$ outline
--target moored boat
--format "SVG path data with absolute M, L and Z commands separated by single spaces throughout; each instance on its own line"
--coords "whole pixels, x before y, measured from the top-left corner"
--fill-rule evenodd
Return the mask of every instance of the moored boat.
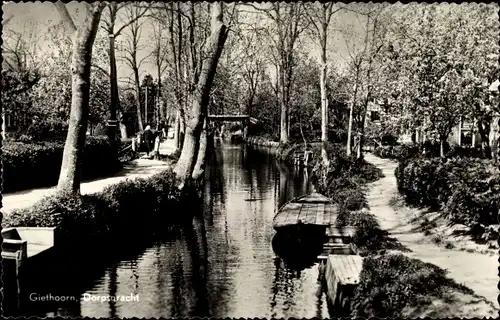
M 283 205 L 277 212 L 273 220 L 273 226 L 276 231 L 282 231 L 290 233 L 309 234 L 316 234 L 324 237 L 327 228 L 334 223 L 338 215 L 337 211 L 337 207 L 330 198 L 315 192 L 292 199 Z

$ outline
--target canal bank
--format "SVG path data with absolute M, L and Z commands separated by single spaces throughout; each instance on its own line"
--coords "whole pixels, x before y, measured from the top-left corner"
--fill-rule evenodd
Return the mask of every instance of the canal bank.
M 196 216 L 191 221 L 176 225 L 165 226 L 153 243 L 145 248 L 128 251 L 128 244 L 113 242 L 114 250 L 110 251 L 115 257 L 92 272 L 86 272 L 84 268 L 68 270 L 64 273 L 81 275 L 80 280 L 70 276 L 62 277 L 31 289 L 36 292 L 75 296 L 75 301 L 44 302 L 24 301 L 23 312 L 40 316 L 139 317 L 189 317 L 193 316 L 234 317 L 285 317 L 328 318 L 335 315 L 329 313 L 325 294 L 317 280 L 318 276 L 317 264 L 312 261 L 309 266 L 297 266 L 289 261 L 285 261 L 274 251 L 280 247 L 279 240 L 273 245 L 274 232 L 272 222 L 276 208 L 291 198 L 307 193 L 307 184 L 302 174 L 276 164 L 274 155 L 244 146 L 224 143 L 216 148 L 208 162 L 205 180 L 203 201 L 196 209 L 189 210 Z M 85 293 L 97 296 L 138 294 L 140 301 L 109 301 L 97 304 L 83 299 Z M 180 208 L 177 212 L 186 213 L 188 209 Z M 97 257 L 86 264 L 90 265 L 101 257 Z
M 110 251 L 116 250 L 114 244 L 119 243 L 130 248 L 143 248 L 150 244 L 163 227 L 184 222 L 190 218 L 189 213 L 191 208 L 199 203 L 199 187 L 195 186 L 186 189 L 181 192 L 176 188 L 176 179 L 170 167 L 176 160 L 163 161 L 160 169 L 147 167 L 141 176 L 131 180 L 132 174 L 118 182 L 106 185 L 101 181 L 100 187 L 103 191 L 80 195 L 50 194 L 36 201 L 31 207 L 15 209 L 9 212 L 2 220 L 2 235 L 4 239 L 2 257 L 7 258 L 10 252 L 14 262 L 10 268 L 4 270 L 3 280 L 10 284 L 14 284 L 6 294 L 10 305 L 4 306 L 5 312 L 17 312 L 16 301 L 26 296 L 26 283 L 50 281 L 57 278 L 68 269 L 77 268 L 88 260 L 107 260 Z M 189 212 L 179 216 L 181 208 Z M 73 277 L 80 272 L 71 273 Z
M 373 202 L 373 194 L 388 194 L 383 182 L 386 174 L 390 177 L 394 172 L 383 171 L 366 161 L 358 162 L 342 156 L 342 145 L 335 154 L 335 160 L 331 161 L 329 169 L 316 162 L 312 176 L 316 189 L 331 198 L 339 205 L 340 215 L 337 222 L 339 227 L 352 225 L 357 228 L 353 241 L 365 258 L 359 280 L 359 285 L 353 292 L 354 296 L 349 303 L 352 311 L 351 315 L 366 317 L 392 317 L 396 316 L 407 317 L 474 317 L 495 316 L 499 310 L 491 302 L 476 294 L 470 289 L 455 281 L 452 273 L 450 278 L 446 271 L 435 265 L 422 262 L 417 254 L 413 254 L 414 247 L 399 241 L 401 237 L 392 235 L 379 224 L 380 209 Z M 448 263 L 447 256 L 431 250 L 424 262 L 430 258 Z M 334 303 L 337 297 L 329 297 L 330 303 Z M 326 278 L 336 277 L 332 271 Z M 374 191 L 370 183 L 379 187 Z M 423 286 L 423 282 L 436 284 Z M 286 159 L 285 155 L 277 158 Z M 328 291 L 333 285 L 327 286 Z

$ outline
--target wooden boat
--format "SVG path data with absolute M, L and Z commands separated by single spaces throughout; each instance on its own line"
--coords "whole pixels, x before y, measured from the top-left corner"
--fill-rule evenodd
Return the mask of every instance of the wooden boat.
M 58 239 L 58 229 L 51 227 L 16 227 L 14 228 L 6 228 L 2 230 L 3 243 L 2 244 L 2 259 L 13 261 L 14 270 L 12 270 L 12 276 L 19 277 L 27 272 L 31 273 L 40 269 L 44 265 L 50 265 L 53 261 L 53 256 Z
M 277 212 L 273 220 L 273 226 L 276 231 L 281 231 L 305 233 L 312 232 L 322 232 L 321 236 L 325 235 L 326 228 L 333 225 L 338 215 L 335 204 L 327 197 L 318 193 L 314 192 L 309 194 L 292 199 L 281 207 Z
M 354 294 L 355 289 L 359 284 L 361 271 L 363 264 L 363 259 L 361 256 L 354 254 L 333 254 L 328 256 L 326 263 L 324 280 L 326 287 L 328 301 L 335 311 L 335 312 L 341 316 L 349 316 L 350 312 L 350 301 Z

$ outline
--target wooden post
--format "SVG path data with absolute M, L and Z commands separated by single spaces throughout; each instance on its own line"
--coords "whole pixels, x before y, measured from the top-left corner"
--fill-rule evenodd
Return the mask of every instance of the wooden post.
M 2 112 L 2 137 L 4 141 L 6 138 L 6 133 L 7 127 L 6 120 L 6 116 L 5 112 Z
M 160 138 L 158 134 L 155 139 L 154 152 L 154 158 L 157 160 L 159 160 L 159 154 Z
M 458 128 L 458 135 L 457 142 L 460 147 L 462 145 L 461 141 L 462 143 L 461 135 L 462 137 L 462 116 L 459 121 Z

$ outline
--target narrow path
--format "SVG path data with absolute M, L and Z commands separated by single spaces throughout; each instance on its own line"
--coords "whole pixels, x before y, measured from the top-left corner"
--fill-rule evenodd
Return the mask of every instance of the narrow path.
M 81 184 L 81 194 L 90 194 L 102 191 L 107 186 L 118 183 L 127 179 L 135 178 L 139 177 L 146 178 L 167 168 L 168 164 L 164 161 L 144 159 L 136 159 L 125 164 L 122 170 L 112 177 L 108 177 L 85 182 Z M 26 208 L 31 206 L 44 197 L 51 195 L 55 193 L 55 187 L 43 188 L 27 190 L 3 194 L 2 205 L 1 211 L 4 215 L 8 215 L 13 210 Z M 160 145 L 160 155 L 172 155 L 175 150 L 173 139 L 166 139 Z
M 429 241 L 423 233 L 415 230 L 416 226 L 407 221 L 404 214 L 393 209 L 390 205 L 390 199 L 397 195 L 397 181 L 394 174 L 397 162 L 377 157 L 372 154 L 366 154 L 365 159 L 382 170 L 385 177 L 369 185 L 370 189 L 367 196 L 371 211 L 377 218 L 382 228 L 390 232 L 391 235 L 412 251 L 404 254 L 410 257 L 434 264 L 448 271 L 449 277 L 473 290 L 477 295 L 482 296 L 493 303 L 498 308 L 497 298 L 499 294 L 498 286 L 498 257 L 443 248 Z

